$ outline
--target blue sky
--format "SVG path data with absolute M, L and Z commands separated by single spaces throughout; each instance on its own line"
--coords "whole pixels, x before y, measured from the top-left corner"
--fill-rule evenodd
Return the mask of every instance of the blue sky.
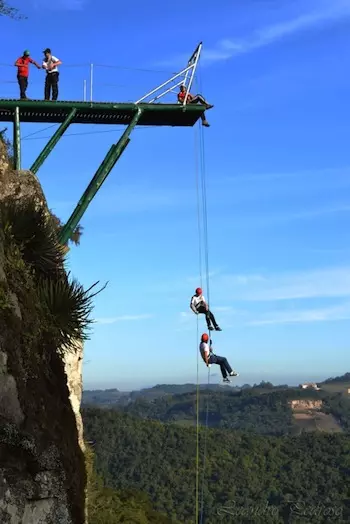
M 207 114 L 212 127 L 204 129 L 207 182 L 211 304 L 223 331 L 213 336 L 217 354 L 225 355 L 240 374 L 238 384 L 263 380 L 294 383 L 307 379 L 316 380 L 349 371 L 350 311 L 350 193 L 349 122 L 350 2 L 345 0 L 279 1 L 201 2 L 203 14 L 185 15 L 173 5 L 171 10 L 158 0 L 150 4 L 136 1 L 124 6 L 110 0 L 101 0 L 98 5 L 91 0 L 56 0 L 52 6 L 42 0 L 16 2 L 29 18 L 26 22 L 1 21 L 4 38 L 0 71 L 0 97 L 18 97 L 14 68 L 10 66 L 26 47 L 38 61 L 46 45 L 62 60 L 59 98 L 69 100 L 83 98 L 84 79 L 89 83 L 89 63 L 94 63 L 94 100 L 134 101 L 168 77 L 166 72 L 180 69 L 201 39 L 204 47 L 200 70 L 202 91 L 215 108 Z M 85 233 L 80 247 L 69 251 L 68 266 L 84 285 L 109 280 L 108 288 L 96 299 L 94 330 L 85 350 L 84 387 L 134 388 L 166 382 L 178 383 L 196 380 L 197 321 L 188 308 L 189 300 L 199 280 L 195 177 L 195 145 L 196 128 L 137 129 L 127 150 L 99 192 L 82 221 Z M 51 207 L 65 221 L 103 157 L 122 132 L 119 127 L 72 126 L 38 173 Z M 54 129 L 28 123 L 22 127 L 24 166 L 30 166 Z M 28 96 L 42 98 L 43 72 L 32 68 Z M 201 380 L 206 380 L 206 368 L 202 365 Z M 219 381 L 219 374 L 213 372 L 212 381 Z

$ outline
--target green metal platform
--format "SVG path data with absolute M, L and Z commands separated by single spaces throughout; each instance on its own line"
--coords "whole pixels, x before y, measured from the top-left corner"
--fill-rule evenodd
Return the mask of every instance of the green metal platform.
M 16 108 L 18 108 L 20 122 L 43 123 L 64 123 L 74 109 L 75 113 L 69 124 L 114 124 L 129 125 L 139 106 L 143 111 L 138 121 L 138 125 L 155 126 L 193 126 L 204 112 L 205 107 L 197 105 L 190 105 L 184 106 L 177 104 L 148 104 L 91 102 L 57 101 L 0 99 L 0 122 L 14 122 L 16 115 Z
M 63 245 L 67 243 L 89 205 L 124 151 L 130 142 L 130 134 L 137 125 L 150 126 L 193 126 L 205 111 L 205 106 L 173 104 L 141 103 L 111 103 L 29 100 L 22 100 L 0 99 L 0 122 L 13 122 L 13 148 L 14 166 L 15 170 L 21 170 L 21 123 L 25 122 L 38 123 L 55 123 L 60 124 L 30 168 L 35 175 L 71 124 L 118 124 L 126 126 L 118 141 L 112 145 L 80 199 L 73 212 L 61 232 L 60 240 Z

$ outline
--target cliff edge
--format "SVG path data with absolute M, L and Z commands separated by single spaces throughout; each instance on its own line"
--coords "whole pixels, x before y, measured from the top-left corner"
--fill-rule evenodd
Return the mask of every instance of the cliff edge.
M 37 177 L 28 171 L 15 172 L 11 170 L 5 144 L 0 139 L 0 523 L 5 524 L 85 524 L 85 500 L 86 478 L 80 405 L 82 386 L 81 370 L 83 350 L 83 333 L 90 310 L 89 299 L 78 283 L 70 280 L 64 269 L 64 254 L 57 240 L 57 234 L 42 190 Z

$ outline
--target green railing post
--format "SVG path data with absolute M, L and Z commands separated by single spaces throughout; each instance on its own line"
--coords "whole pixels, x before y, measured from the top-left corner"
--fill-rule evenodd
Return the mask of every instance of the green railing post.
M 129 135 L 137 124 L 142 114 L 142 110 L 139 106 L 132 120 L 116 144 L 112 145 L 106 156 L 79 201 L 75 209 L 67 222 L 63 228 L 60 235 L 60 240 L 61 244 L 66 244 L 85 212 L 94 197 L 120 157 L 130 141 Z
M 48 156 L 54 148 L 64 133 L 67 129 L 77 113 L 77 109 L 73 108 L 64 121 L 58 128 L 53 135 L 37 158 L 29 170 L 35 174 L 36 174 Z
M 21 144 L 20 121 L 20 111 L 18 106 L 16 106 L 14 111 L 13 132 L 13 142 L 14 164 L 14 170 L 21 170 Z

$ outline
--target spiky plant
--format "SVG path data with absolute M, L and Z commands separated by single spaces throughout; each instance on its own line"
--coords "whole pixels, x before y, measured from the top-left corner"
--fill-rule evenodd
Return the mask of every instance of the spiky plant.
M 89 289 L 84 290 L 83 286 L 74 279 L 70 280 L 69 277 L 64 276 L 55 280 L 51 279 L 44 279 L 40 281 L 38 286 L 39 296 L 42 304 L 46 309 L 48 316 L 48 323 L 50 335 L 53 336 L 57 348 L 67 348 L 74 349 L 76 340 L 84 340 L 88 339 L 88 331 L 93 320 L 90 319 L 90 315 L 93 308 L 92 300 L 102 289 L 96 293 L 91 293 L 91 291 L 98 283 L 93 284 Z
M 8 138 L 6 134 L 7 130 L 7 128 L 3 128 L 5 129 L 0 130 L 0 141 L 3 145 L 5 148 L 7 155 L 9 166 L 12 170 L 14 167 L 14 159 L 13 146 L 11 142 Z
M 36 202 L 30 201 L 20 202 L 12 200 L 8 200 L 0 205 L 0 217 L 1 225 L 5 233 L 5 243 L 11 244 L 15 243 L 18 247 L 22 255 L 23 260 L 32 268 L 37 277 L 47 277 L 56 275 L 63 271 L 63 263 L 64 255 L 62 247 L 58 241 L 57 231 L 53 225 L 52 221 L 48 220 L 47 212 L 40 206 L 36 206 Z

